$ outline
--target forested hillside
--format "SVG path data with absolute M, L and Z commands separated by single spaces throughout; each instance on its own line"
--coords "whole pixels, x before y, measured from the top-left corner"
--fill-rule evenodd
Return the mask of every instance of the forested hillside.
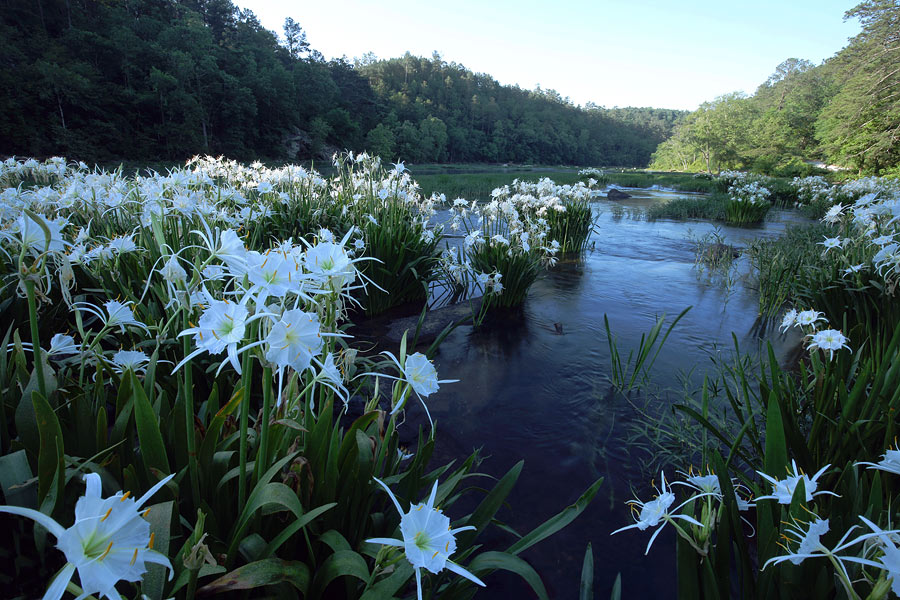
M 803 174 L 803 159 L 818 159 L 870 174 L 896 173 L 900 162 L 900 0 L 867 0 L 846 14 L 846 18 L 859 18 L 863 31 L 834 57 L 817 66 L 806 60 L 788 59 L 778 66 L 774 74 L 749 97 L 739 93 L 728 94 L 706 103 L 682 120 L 671 138 L 659 146 L 654 156 L 653 168 L 713 171 L 730 168 L 752 168 L 757 171 L 788 175 Z
M 422 162 L 446 161 L 521 162 L 645 166 L 656 146 L 668 136 L 681 111 L 642 108 L 606 109 L 593 105 L 577 107 L 554 91 L 503 86 L 489 76 L 439 58 L 404 57 L 381 61 L 368 57 L 355 65 L 345 60 L 327 61 L 309 45 L 299 24 L 290 19 L 279 34 L 264 29 L 253 13 L 237 9 L 229 0 L 125 0 L 110 2 L 87 0 L 6 0 L 0 21 L 0 41 L 4 50 L 0 63 L 0 154 L 47 156 L 61 154 L 86 160 L 180 160 L 198 153 L 221 154 L 241 159 L 299 160 L 329 155 L 334 149 L 373 150 L 386 158 Z

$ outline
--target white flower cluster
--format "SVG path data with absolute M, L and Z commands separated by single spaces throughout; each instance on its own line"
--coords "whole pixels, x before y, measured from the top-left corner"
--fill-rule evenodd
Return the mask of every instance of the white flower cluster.
M 40 183 L 48 183 L 64 177 L 69 170 L 87 170 L 88 166 L 83 163 L 79 163 L 70 167 L 63 157 L 52 157 L 43 162 L 30 158 L 21 160 L 11 157 L 0 163 L 0 185 L 14 187 L 20 182 L 30 179 Z
M 784 332 L 793 327 L 797 327 L 806 332 L 806 337 L 809 344 L 806 350 L 820 350 L 828 352 L 829 361 L 833 359 L 834 352 L 845 348 L 850 349 L 847 343 L 849 339 L 838 330 L 832 329 L 819 329 L 820 324 L 827 327 L 828 323 L 823 313 L 813 310 L 802 310 L 790 309 L 783 318 L 780 329 Z
M 735 181 L 728 189 L 728 193 L 732 200 L 746 203 L 754 205 L 768 205 L 771 191 L 767 188 L 758 180 L 749 180 L 743 179 Z
M 846 590 L 852 591 L 853 585 L 847 566 L 856 565 L 877 570 L 874 576 L 865 578 L 872 582 L 879 580 L 879 575 L 889 582 L 895 595 L 900 595 L 900 530 L 884 530 L 863 515 L 859 517 L 869 531 L 850 539 L 857 526 L 851 526 L 833 548 L 825 546 L 821 539 L 830 529 L 829 520 L 822 518 L 808 508 L 808 520 L 793 519 L 783 523 L 781 547 L 787 550 L 785 554 L 768 559 L 762 569 L 788 561 L 797 565 L 810 558 L 828 558 L 838 571 L 838 579 Z M 671 524 L 681 538 L 703 557 L 709 554 L 715 528 L 720 525 L 723 512 L 717 508 L 724 499 L 719 476 L 711 471 L 696 474 L 683 472 L 684 480 L 668 484 L 664 472 L 661 476 L 662 484 L 652 501 L 629 500 L 636 522 L 611 533 L 613 534 L 630 529 L 644 530 L 656 527 L 646 548 L 646 554 L 664 525 Z M 819 479 L 831 466 L 826 465 L 811 476 L 803 472 L 793 460 L 784 478 L 758 471 L 760 478 L 772 489 L 769 494 L 757 496 L 753 504 L 748 500 L 749 490 L 732 479 L 737 509 L 743 511 L 763 501 L 772 500 L 789 507 L 797 490 L 802 482 L 805 503 L 812 503 L 816 497 L 824 495 L 839 496 L 833 492 L 819 489 Z M 887 449 L 879 463 L 859 462 L 855 465 L 900 475 L 900 448 Z M 676 484 L 692 490 L 682 503 L 674 507 L 676 496 L 673 488 Z
M 900 183 L 876 178 L 867 178 L 842 185 L 841 190 L 851 189 L 852 193 L 843 192 L 832 194 L 846 199 L 861 192 L 866 192 L 845 204 L 839 201 L 827 211 L 822 220 L 827 223 L 842 227 L 845 237 L 826 238 L 821 244 L 825 246 L 826 253 L 833 248 L 859 248 L 864 256 L 871 257 L 871 261 L 848 265 L 844 270 L 845 275 L 870 270 L 885 280 L 888 289 L 894 289 L 900 277 L 900 246 L 897 241 L 900 230 Z M 852 261 L 858 263 L 860 255 Z
M 815 202 L 824 201 L 830 197 L 832 186 L 821 176 L 811 176 L 807 177 L 795 177 L 792 181 L 791 185 L 797 196 L 799 204 L 810 204 Z

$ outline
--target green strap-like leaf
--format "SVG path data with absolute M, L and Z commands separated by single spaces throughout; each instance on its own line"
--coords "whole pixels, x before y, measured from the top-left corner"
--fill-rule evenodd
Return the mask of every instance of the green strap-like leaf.
M 31 395 L 36 420 L 40 437 L 40 448 L 38 462 L 38 493 L 39 501 L 43 507 L 47 496 L 54 484 L 54 476 L 57 495 L 53 500 L 48 515 L 52 513 L 57 504 L 58 499 L 63 496 L 65 466 L 62 431 L 57 416 L 45 398 L 38 391 L 33 391 Z
M 593 556 L 591 543 L 588 543 L 584 557 L 580 583 L 579 600 L 593 600 L 594 596 L 593 590 L 594 568 Z
M 599 478 L 581 496 L 577 501 L 543 523 L 527 534 L 507 549 L 510 554 L 517 554 L 536 544 L 559 531 L 565 527 L 581 514 L 594 498 L 603 482 L 603 478 Z
M 343 576 L 354 577 L 364 582 L 369 580 L 370 574 L 365 559 L 359 554 L 350 550 L 343 550 L 333 553 L 324 560 L 315 573 L 308 597 L 315 599 L 320 598 L 327 587 L 334 580 Z
M 532 589 L 541 600 L 549 600 L 546 590 L 538 574 L 529 564 L 519 557 L 503 552 L 483 552 L 474 558 L 465 568 L 471 572 L 481 577 L 485 574 L 497 569 L 508 571 L 519 575 Z
M 238 568 L 222 576 L 199 590 L 200 594 L 213 594 L 237 590 L 247 590 L 286 582 L 290 584 L 305 596 L 309 585 L 310 575 L 309 569 L 304 563 L 296 561 L 288 561 L 276 558 L 270 558 L 253 562 Z
M 159 424 L 159 420 L 141 386 L 132 371 L 128 371 L 124 377 L 130 382 L 134 406 L 134 417 L 144 464 L 148 471 L 155 469 L 164 474 L 171 473 L 168 459 Z M 156 480 L 151 477 L 152 482 Z

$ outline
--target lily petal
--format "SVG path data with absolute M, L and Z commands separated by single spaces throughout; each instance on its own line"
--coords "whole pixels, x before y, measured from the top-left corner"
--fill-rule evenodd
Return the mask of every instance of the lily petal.
M 50 517 L 38 511 L 27 508 L 15 506 L 4 506 L 0 505 L 0 512 L 8 513 L 26 517 L 35 521 L 46 529 L 58 539 L 65 531 L 63 527 Z
M 67 563 L 55 578 L 43 596 L 43 600 L 60 600 L 62 597 L 76 569 L 75 564 Z
M 448 560 L 445 565 L 446 568 L 451 571 L 466 578 L 475 583 L 483 587 L 486 587 L 486 584 L 477 577 L 464 568 L 458 565 L 452 561 Z

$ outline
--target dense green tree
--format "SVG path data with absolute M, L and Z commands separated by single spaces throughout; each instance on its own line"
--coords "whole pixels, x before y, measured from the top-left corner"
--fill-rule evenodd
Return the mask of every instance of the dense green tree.
M 877 172 L 900 164 L 900 0 L 867 0 L 847 13 L 846 18 L 859 18 L 864 29 L 836 59 L 845 81 L 829 104 L 825 107 L 817 124 L 817 130 L 825 151 L 831 159 L 848 164 L 863 172 Z
M 820 66 L 795 58 L 785 60 L 751 98 L 723 97 L 702 106 L 679 122 L 672 137 L 660 145 L 654 155 L 652 167 L 666 169 L 711 170 L 736 167 L 752 167 L 756 170 L 791 175 L 803 164 L 802 159 L 825 159 L 833 163 L 855 168 L 861 173 L 877 173 L 895 169 L 900 162 L 900 6 L 900 0 L 868 0 L 846 13 L 845 18 L 859 18 L 864 30 L 842 50 Z
M 37 155 L 63 154 L 87 160 L 146 159 L 182 159 L 198 153 L 222 154 L 241 159 L 261 158 L 300 159 L 324 156 L 338 149 L 364 150 L 368 144 L 381 156 L 410 161 L 480 161 L 644 166 L 654 148 L 670 134 L 679 112 L 642 108 L 577 107 L 556 91 L 503 86 L 489 76 L 470 71 L 435 54 L 430 57 L 405 56 L 383 61 L 370 54 L 352 64 L 344 59 L 327 61 L 310 45 L 299 22 L 286 18 L 282 37 L 263 28 L 253 12 L 236 8 L 230 0 L 125 0 L 114 2 L 87 0 L 8 0 L 0 17 L 0 40 L 4 48 L 0 81 L 0 154 Z

